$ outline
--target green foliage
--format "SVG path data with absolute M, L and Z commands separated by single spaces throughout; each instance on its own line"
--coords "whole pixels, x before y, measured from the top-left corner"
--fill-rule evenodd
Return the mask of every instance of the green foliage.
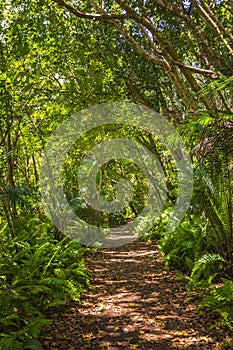
M 190 260 L 190 256 L 185 253 L 181 260 L 180 257 L 180 249 L 175 247 L 179 252 L 179 263 L 181 266 L 184 260 L 189 267 L 186 278 L 189 282 L 189 286 L 195 289 L 201 303 L 205 295 L 204 305 L 208 306 L 212 311 L 219 314 L 222 318 L 218 322 L 232 328 L 232 300 L 232 293 L 229 286 L 232 283 L 225 278 L 232 280 L 233 270 L 232 271 L 233 254 L 233 199 L 232 195 L 233 191 L 232 170 L 233 153 L 232 142 L 233 132 L 232 113 L 223 110 L 222 113 L 218 113 L 219 118 L 214 118 L 207 113 L 197 114 L 192 123 L 186 124 L 186 128 L 183 128 L 183 137 L 189 141 L 191 145 L 193 158 L 195 179 L 194 184 L 194 192 L 192 202 L 192 210 L 195 215 L 196 220 L 201 220 L 206 222 L 207 231 L 205 237 L 206 244 L 199 246 L 199 242 L 197 238 L 197 252 L 195 258 Z M 209 83 L 202 93 L 208 96 L 216 95 L 221 92 L 223 98 L 227 97 L 231 92 L 232 84 L 232 77 L 217 80 Z M 214 288 L 219 279 L 225 277 L 223 286 L 219 288 Z M 226 294 L 229 293 L 230 300 L 227 300 Z M 180 245 L 182 248 L 183 240 L 181 239 Z M 191 230 L 194 226 L 190 226 Z
M 39 350 L 45 350 L 39 340 L 32 340 L 28 342 L 23 346 L 24 345 L 20 342 L 15 342 L 15 341 L 8 338 L 9 339 L 0 341 L 0 350 Z
M 220 324 L 225 324 L 228 328 L 233 329 L 233 281 L 222 276 L 226 276 L 231 269 L 229 262 L 218 252 L 221 245 L 218 241 L 218 236 L 208 221 L 204 225 L 202 219 L 195 214 L 188 214 L 182 223 L 174 232 L 168 233 L 163 233 L 159 241 L 161 250 L 165 259 L 166 265 L 172 268 L 176 268 L 184 274 L 181 278 L 188 281 L 188 289 L 195 290 L 195 294 L 200 302 L 202 307 L 208 307 L 213 313 L 221 315 L 219 320 L 213 326 Z M 215 288 L 216 284 L 221 278 L 223 282 L 221 287 Z
M 222 280 L 222 285 L 217 287 L 213 286 L 210 290 L 208 295 L 203 299 L 201 303 L 202 307 L 206 307 L 211 308 L 212 312 L 220 315 L 221 319 L 212 326 L 215 326 L 222 323 L 226 325 L 232 330 L 233 330 L 233 280 L 232 280 L 224 278 Z
M 207 96 L 210 95 L 216 95 L 217 93 L 217 92 L 225 90 L 231 90 L 233 86 L 233 75 L 227 78 L 217 79 L 213 81 L 212 81 L 203 88 L 201 92 L 202 94 Z
M 199 259 L 203 252 L 210 248 L 211 244 L 211 240 L 208 234 L 208 224 L 203 224 L 201 219 L 193 215 L 187 215 L 187 216 L 180 226 L 174 231 L 169 233 L 164 233 L 160 239 L 159 243 L 160 243 L 161 250 L 164 255 L 167 266 L 179 269 L 184 272 L 191 272 L 195 261 Z
M 26 224 L 24 229 L 18 232 L 18 235 L 12 240 L 6 237 L 0 249 L 0 265 L 1 271 L 0 278 L 2 287 L 0 291 L 0 331 L 2 339 L 0 344 L 10 344 L 12 341 L 15 347 L 19 343 L 22 347 L 26 340 L 33 340 L 39 337 L 41 329 L 50 322 L 43 314 L 49 308 L 57 307 L 65 304 L 66 300 L 79 300 L 81 294 L 84 286 L 88 283 L 88 276 L 84 267 L 84 263 L 82 255 L 83 249 L 78 243 L 64 239 L 60 241 L 54 240 L 49 233 L 49 224 L 45 229 L 44 224 L 40 224 L 39 217 L 34 217 L 30 220 L 27 216 L 27 223 L 22 221 L 21 224 Z M 40 349 L 38 344 L 36 343 L 29 343 L 25 349 Z
M 208 284 L 212 281 L 223 268 L 224 264 L 226 264 L 226 262 L 223 258 L 223 257 L 218 254 L 214 254 L 206 253 L 200 257 L 194 264 L 191 273 L 189 281 L 190 281 L 190 285 L 194 285 L 195 286 L 201 279 L 201 278 L 208 281 Z
M 233 250 L 233 201 L 232 192 L 233 188 L 232 173 L 232 161 L 233 151 L 232 147 L 233 125 L 231 119 L 226 119 L 214 122 L 206 126 L 204 129 L 201 140 L 198 145 L 194 148 L 194 153 L 197 158 L 195 173 L 195 188 L 193 201 L 198 204 L 196 211 L 197 214 L 201 215 L 208 220 L 214 233 L 213 237 L 215 240 L 215 247 L 214 251 L 222 256 L 228 262 L 228 273 L 232 274 Z
M 42 350 L 44 349 L 40 342 L 37 340 L 32 340 L 28 342 L 27 342 L 25 346 L 24 347 L 25 350 Z
M 147 235 L 159 241 L 167 264 L 189 274 L 189 284 L 193 286 L 204 280 L 208 285 L 225 273 L 232 277 L 233 249 L 233 212 L 232 101 L 232 68 L 231 5 L 225 1 L 216 1 L 209 7 L 204 2 L 160 1 L 132 2 L 125 2 L 133 12 L 126 10 L 114 1 L 101 1 L 104 11 L 110 14 L 119 13 L 130 14 L 124 21 L 93 21 L 77 17 L 52 1 L 2 0 L 0 4 L 0 108 L 0 232 L 1 236 L 0 259 L 0 299 L 1 313 L 0 328 L 2 349 L 40 349 L 40 344 L 35 341 L 42 327 L 49 322 L 42 313 L 49 308 L 61 306 L 68 299 L 78 300 L 88 278 L 84 269 L 82 249 L 77 243 L 56 237 L 50 225 L 42 214 L 39 195 L 36 191 L 39 181 L 38 170 L 41 152 L 53 130 L 64 120 L 76 111 L 95 104 L 126 99 L 148 106 L 165 115 L 178 126 L 192 154 L 195 165 L 195 186 L 191 212 L 174 232 L 164 233 L 169 211 L 177 196 L 177 175 L 167 150 L 157 143 L 153 143 L 148 135 L 128 130 L 120 136 L 134 138 L 153 151 L 163 167 L 169 198 L 158 226 Z M 71 149 L 64 165 L 65 187 L 71 206 L 88 221 L 105 225 L 124 223 L 129 219 L 133 220 L 142 209 L 147 193 L 145 177 L 136 166 L 126 161 L 115 160 L 103 166 L 97 177 L 97 186 L 101 187 L 101 195 L 110 201 L 115 197 L 115 185 L 120 178 L 129 176 L 137 192 L 130 206 L 125 212 L 106 217 L 94 211 L 83 210 L 84 204 L 74 180 L 84 152 L 76 146 L 76 150 Z M 226 297 L 231 284 L 228 279 L 222 287 L 210 292 L 208 305 L 214 309 L 226 311 L 227 316 L 220 314 L 224 323 L 231 324 L 232 316 L 226 306 L 233 302 Z M 94 12 L 98 2 L 80 1 L 73 5 L 81 12 Z M 102 139 L 92 134 L 78 141 L 85 151 Z M 116 130 L 112 136 L 109 129 L 105 137 L 117 136 Z M 225 296 L 219 297 L 220 292 Z

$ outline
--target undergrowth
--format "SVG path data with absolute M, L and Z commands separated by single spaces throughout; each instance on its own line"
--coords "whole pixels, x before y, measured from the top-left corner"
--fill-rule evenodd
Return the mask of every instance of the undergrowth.
M 17 236 L 12 240 L 7 233 L 7 228 L 1 234 L 2 243 L 0 247 L 0 280 L 1 284 L 0 297 L 0 350 L 21 349 L 43 349 L 41 344 L 38 340 L 41 330 L 45 326 L 51 322 L 45 315 L 47 310 L 53 308 L 64 305 L 67 300 L 79 300 L 84 287 L 88 282 L 88 275 L 84 267 L 83 252 L 84 249 L 77 242 L 66 239 L 57 240 L 48 232 L 51 228 L 49 224 L 40 220 L 39 216 L 29 219 L 21 220 L 18 224 Z
M 211 326 L 214 327 L 220 324 L 226 326 L 233 331 L 233 280 L 231 264 L 225 259 L 223 252 L 218 248 L 222 246 L 218 242 L 218 237 L 207 220 L 202 217 L 190 213 L 174 232 L 167 232 L 160 234 L 159 243 L 160 249 L 164 257 L 166 266 L 177 270 L 181 276 L 180 278 L 188 281 L 188 289 L 195 292 L 195 296 L 198 298 L 201 308 L 208 308 L 211 312 L 217 316 L 217 321 Z M 151 234 L 152 238 L 158 236 L 159 226 Z M 164 228 L 164 222 L 160 225 Z M 166 221 L 166 215 L 163 220 Z

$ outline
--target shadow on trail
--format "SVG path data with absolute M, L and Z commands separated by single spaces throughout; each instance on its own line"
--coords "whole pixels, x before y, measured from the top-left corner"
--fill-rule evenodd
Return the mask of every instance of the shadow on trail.
M 53 324 L 46 327 L 42 336 L 42 341 L 45 349 L 78 349 L 108 350 L 127 349 L 156 349 L 160 350 L 179 349 L 219 349 L 218 345 L 227 336 L 224 330 L 208 330 L 212 320 L 205 314 L 203 318 L 197 314 L 195 302 L 186 301 L 187 295 L 184 287 L 184 282 L 176 281 L 175 272 L 165 271 L 163 262 L 155 244 L 136 241 L 124 247 L 103 250 L 91 255 L 87 259 L 89 267 L 92 273 L 92 284 L 82 299 L 81 304 L 71 304 L 64 313 L 53 314 Z

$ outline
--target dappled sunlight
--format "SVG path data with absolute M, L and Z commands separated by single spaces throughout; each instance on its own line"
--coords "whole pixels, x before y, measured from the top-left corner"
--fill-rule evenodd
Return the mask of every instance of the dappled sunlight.
M 164 270 L 164 266 L 155 244 L 142 242 L 134 242 L 127 246 L 109 250 L 102 250 L 87 259 L 92 275 L 92 284 L 81 303 L 71 305 L 65 315 L 61 313 L 54 315 L 54 323 L 46 328 L 42 337 L 45 349 L 110 349 L 162 349 L 166 350 L 173 349 L 214 349 L 224 337 L 224 331 L 210 331 L 209 326 L 213 320 L 206 314 L 203 318 L 198 315 L 195 303 L 186 300 L 187 296 L 184 282 L 177 281 L 174 272 Z M 56 347 L 51 346 L 51 334 Z

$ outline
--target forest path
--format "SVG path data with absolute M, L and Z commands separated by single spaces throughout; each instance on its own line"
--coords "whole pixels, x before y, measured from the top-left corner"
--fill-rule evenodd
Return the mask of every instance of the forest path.
M 195 302 L 186 301 L 187 295 L 184 282 L 177 281 L 175 273 L 164 268 L 164 263 L 155 243 L 135 241 L 119 248 L 101 250 L 87 257 L 87 262 L 92 274 L 91 286 L 87 290 L 80 303 L 70 305 L 66 311 L 58 313 L 52 315 L 53 324 L 46 327 L 42 335 L 41 340 L 46 350 L 75 350 L 91 349 L 95 350 L 142 349 L 160 350 L 179 349 L 220 349 L 219 344 L 227 335 L 224 329 L 208 330 L 212 321 L 208 314 L 198 315 Z

